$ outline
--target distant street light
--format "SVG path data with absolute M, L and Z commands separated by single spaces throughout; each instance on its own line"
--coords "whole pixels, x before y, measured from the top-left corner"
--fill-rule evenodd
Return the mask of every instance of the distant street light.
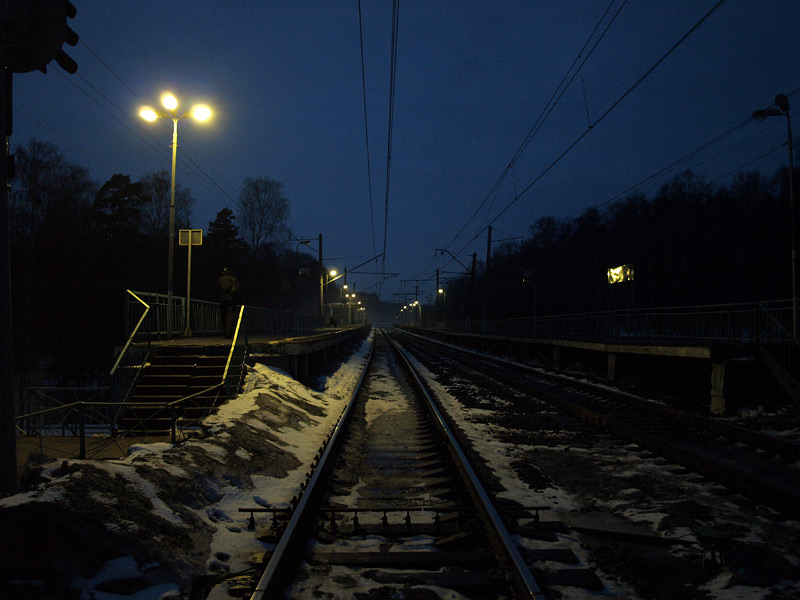
M 798 336 L 798 308 L 796 260 L 796 217 L 794 204 L 792 132 L 788 98 L 783 94 L 778 94 L 775 99 L 775 104 L 779 107 L 775 109 L 758 110 L 752 113 L 752 119 L 761 120 L 774 116 L 785 116 L 787 121 L 789 176 L 790 216 L 791 240 L 792 320 L 792 333 L 796 340 Z
M 174 125 L 172 141 L 171 186 L 169 232 L 168 269 L 168 290 L 166 324 L 168 338 L 172 338 L 173 328 L 173 281 L 175 222 L 175 188 L 177 141 L 177 131 L 178 121 L 183 118 L 189 116 L 201 122 L 210 118 L 212 112 L 208 106 L 200 104 L 194 106 L 183 114 L 178 114 L 178 101 L 172 93 L 165 92 L 161 97 L 161 103 L 165 110 L 155 109 L 145 106 L 140 111 L 140 116 L 146 120 L 152 122 L 159 118 L 171 119 Z
M 331 269 L 327 275 L 325 282 L 326 293 L 327 291 L 327 286 L 331 283 L 344 276 L 346 273 L 339 274 L 335 269 Z M 326 305 L 327 308 L 327 302 Z

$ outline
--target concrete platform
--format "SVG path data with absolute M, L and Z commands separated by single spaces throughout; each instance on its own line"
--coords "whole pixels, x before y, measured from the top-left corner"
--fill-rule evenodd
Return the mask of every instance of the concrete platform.
M 489 353 L 510 356 L 523 361 L 533 359 L 556 371 L 585 369 L 594 373 L 613 384 L 648 379 L 659 379 L 659 385 L 677 381 L 682 386 L 696 390 L 707 398 L 707 406 L 712 413 L 723 414 L 731 408 L 725 393 L 735 375 L 734 366 L 739 372 L 751 363 L 755 365 L 752 345 L 731 343 L 726 341 L 693 341 L 673 339 L 624 338 L 594 339 L 539 337 L 521 337 L 451 331 L 442 329 L 411 326 L 399 326 L 404 330 L 447 343 Z
M 315 363 L 324 363 L 331 356 L 335 356 L 347 350 L 351 344 L 367 335 L 372 325 L 357 324 L 348 326 L 328 327 L 305 331 L 291 331 L 272 333 L 264 333 L 256 332 L 247 334 L 248 361 L 273 365 L 284 370 L 299 380 L 308 377 Z M 157 353 L 159 347 L 191 347 L 230 346 L 233 340 L 220 336 L 198 336 L 189 338 L 180 337 L 169 340 L 152 341 L 151 345 Z

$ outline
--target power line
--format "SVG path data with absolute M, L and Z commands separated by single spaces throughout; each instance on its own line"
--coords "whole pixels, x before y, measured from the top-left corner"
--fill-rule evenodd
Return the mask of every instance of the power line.
M 365 78 L 365 63 L 361 4 L 361 0 L 358 0 L 359 35 L 361 60 L 362 90 L 364 114 L 366 150 L 369 201 L 370 209 L 370 221 L 372 236 L 373 254 L 376 252 L 372 189 L 371 174 L 369 137 L 368 128 L 366 87 Z
M 463 233 L 472 221 L 476 218 L 487 202 L 493 195 L 496 199 L 501 184 L 509 172 L 513 172 L 515 164 L 568 90 L 577 75 L 585 65 L 597 47 L 619 15 L 626 4 L 627 0 L 623 1 L 586 56 L 586 58 L 582 58 L 587 48 L 611 10 L 616 0 L 612 0 L 609 4 L 561 80 L 554 90 L 550 97 L 506 167 L 473 213 L 458 232 L 445 247 L 449 249 Z M 488 210 L 487 215 L 494 203 L 494 199 Z M 476 237 L 486 229 L 482 228 Z M 516 196 L 516 186 L 513 194 Z M 430 261 L 424 270 L 430 266 Z M 444 265 L 449 264 L 451 260 Z
M 752 118 L 748 118 L 716 137 L 702 145 L 620 193 L 598 205 L 594 208 L 600 208 L 627 195 L 648 182 L 657 178 L 705 150 L 717 144 L 746 125 L 752 122 Z M 746 143 L 772 129 L 780 126 L 780 123 L 776 123 L 758 132 L 719 152 L 698 163 L 691 165 L 688 169 L 694 169 L 712 160 L 733 149 Z M 776 147 L 760 156 L 741 165 L 713 181 L 715 183 L 775 152 Z M 800 87 L 786 95 L 790 98 L 800 92 Z M 776 148 L 781 148 L 784 144 Z M 648 190 L 652 189 L 652 185 Z
M 496 222 L 506 212 L 571 151 L 600 123 L 612 112 L 650 75 L 723 4 L 727 0 L 720 0 L 696 23 L 632 85 L 592 124 L 580 135 L 552 162 L 493 218 L 490 225 Z M 467 246 L 480 235 L 481 231 L 468 242 Z
M 136 98 L 144 105 L 145 101 L 119 75 L 90 47 L 81 39 L 82 45 Z M 181 145 L 192 152 L 200 160 L 220 179 L 230 187 L 238 192 L 238 188 L 229 182 L 217 171 L 196 151 L 186 141 L 181 141 Z M 192 160 L 186 157 L 204 177 L 226 197 L 238 205 L 238 203 L 201 168 Z M 120 109 L 94 86 L 79 74 L 78 76 L 97 93 L 122 114 L 124 115 L 138 127 L 144 131 L 136 122 L 130 119 L 126 112 Z M 150 134 L 146 132 L 148 136 L 154 139 Z M 191 174 L 196 177 L 196 174 Z
M 511 170 L 559 103 L 600 43 L 627 3 L 627 0 L 623 1 L 600 35 L 595 41 L 585 58 L 581 58 L 614 4 L 616 0 L 612 0 L 608 6 L 566 73 L 554 91 L 521 144 L 509 162 L 507 166 L 473 216 L 474 217 L 486 202 L 491 194 L 498 189 L 500 184 Z M 494 203 L 489 207 L 489 212 Z
M 386 254 L 388 231 L 388 213 L 390 182 L 391 164 L 391 156 L 393 125 L 394 102 L 395 96 L 397 51 L 399 15 L 399 0 L 393 0 L 392 9 L 392 25 L 391 48 L 390 71 L 389 107 L 388 130 L 387 155 L 387 163 L 385 193 L 384 235 L 383 242 L 382 265 L 381 270 L 385 273 Z
M 136 97 L 143 105 L 145 102 L 107 63 L 91 48 L 87 45 L 83 39 L 80 39 L 81 45 L 87 49 L 117 80 L 125 87 L 130 91 L 132 95 Z

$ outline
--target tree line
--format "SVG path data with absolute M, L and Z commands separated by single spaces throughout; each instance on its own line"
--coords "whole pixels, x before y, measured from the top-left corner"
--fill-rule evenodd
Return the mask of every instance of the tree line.
M 91 179 L 87 170 L 68 161 L 55 144 L 34 139 L 14 149 L 14 174 L 10 181 L 11 276 L 15 371 L 19 388 L 33 384 L 83 385 L 101 377 L 113 363 L 113 347 L 124 343 L 123 318 L 125 290 L 165 293 L 167 287 L 169 222 L 171 176 L 165 171 L 149 173 L 137 181 L 119 172 L 101 185 Z M 229 267 L 241 281 L 246 304 L 318 314 L 319 308 L 319 279 L 297 277 L 301 267 L 317 274 L 319 266 L 310 254 L 293 252 L 288 242 L 291 233 L 287 225 L 290 207 L 281 183 L 264 176 L 247 178 L 242 185 L 235 211 L 225 206 L 205 229 L 202 247 L 192 250 L 192 298 L 218 300 L 217 280 L 223 267 Z M 195 201 L 190 189 L 178 183 L 175 190 L 175 223 L 174 294 L 186 295 L 187 251 L 177 244 L 177 230 L 189 227 Z M 32 373 L 47 373 L 48 380 L 31 381 Z
M 756 171 L 738 173 L 729 184 L 713 184 L 691 171 L 684 171 L 662 186 L 651 198 L 638 192 L 601 208 L 591 208 L 574 218 L 543 217 L 534 222 L 524 239 L 493 246 L 487 266 L 484 256 L 475 271 L 446 282 L 445 306 L 438 305 L 439 319 L 502 319 L 634 308 L 733 303 L 790 298 L 791 294 L 791 222 L 788 168 L 782 168 L 771 177 Z M 634 273 L 633 281 L 608 285 L 607 269 L 632 264 Z

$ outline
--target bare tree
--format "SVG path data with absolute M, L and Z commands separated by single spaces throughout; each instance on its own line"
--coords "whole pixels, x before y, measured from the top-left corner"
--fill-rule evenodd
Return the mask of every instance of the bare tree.
M 245 178 L 239 198 L 240 209 L 239 216 L 240 226 L 254 253 L 270 242 L 278 242 L 289 236 L 289 230 L 287 224 L 289 213 L 289 201 L 283 194 L 283 184 L 267 177 Z
M 16 176 L 11 181 L 9 196 L 12 236 L 36 235 L 43 227 L 51 226 L 76 230 L 91 205 L 91 200 L 96 190 L 96 185 L 90 178 L 86 170 L 67 161 L 55 145 L 33 138 L 23 145 L 17 147 L 15 152 Z
M 155 235 L 161 233 L 168 233 L 171 186 L 171 176 L 166 170 L 147 174 L 141 180 L 145 196 L 150 199 L 141 210 L 143 232 L 147 235 Z M 176 183 L 175 194 L 176 220 L 176 227 L 188 227 L 195 201 L 191 194 L 191 189 L 182 187 L 179 183 Z

